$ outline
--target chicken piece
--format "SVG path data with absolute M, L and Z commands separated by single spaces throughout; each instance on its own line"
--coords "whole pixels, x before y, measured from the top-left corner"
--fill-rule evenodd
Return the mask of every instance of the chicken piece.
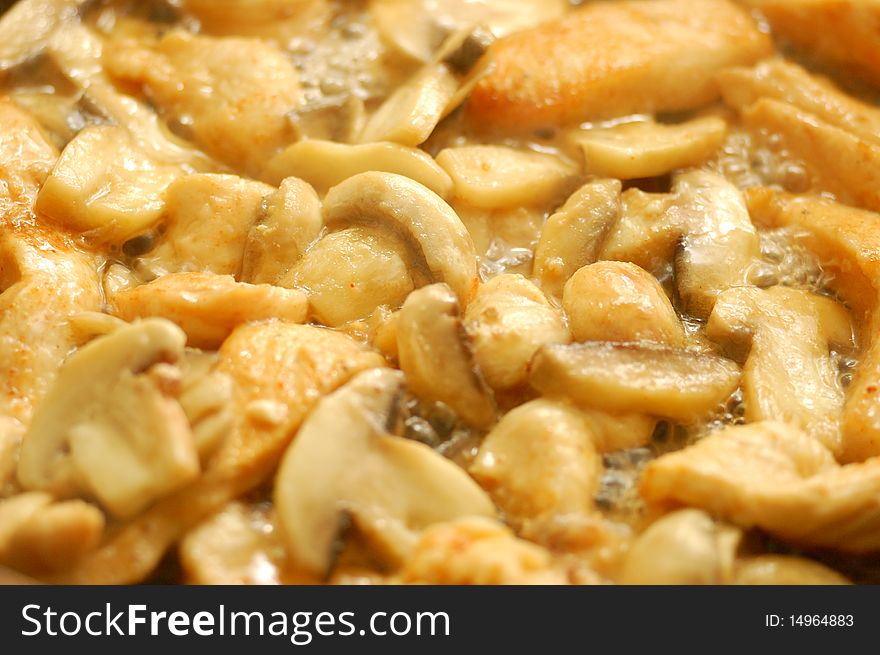
M 97 508 L 81 500 L 54 502 L 50 495 L 40 492 L 28 492 L 0 501 L 0 564 L 12 567 L 18 571 L 32 575 L 38 575 L 60 570 L 72 566 L 98 546 L 105 527 L 105 518 Z
M 58 368 L 74 344 L 66 319 L 73 314 L 100 309 L 102 300 L 96 258 L 80 252 L 65 237 L 36 224 L 32 208 L 39 186 L 46 178 L 57 157 L 57 151 L 45 139 L 35 121 L 5 99 L 0 104 L 0 205 L 0 372 L 0 415 L 10 416 L 26 424 L 30 419 L 34 405 L 43 397 L 56 376 Z
M 840 425 L 844 403 L 844 392 L 837 367 L 829 356 L 830 345 L 845 349 L 853 348 L 852 326 L 847 311 L 838 303 L 806 291 L 781 287 L 764 290 L 753 287 L 736 287 L 720 295 L 706 328 L 708 338 L 739 348 L 748 348 L 748 357 L 744 367 L 742 384 L 747 421 L 774 420 L 792 423 L 819 440 L 836 455 L 841 455 L 842 443 Z
M 468 112 L 475 121 L 502 128 L 527 130 L 632 114 L 688 110 L 711 102 L 719 93 L 713 77 L 722 67 L 754 63 L 772 52 L 772 43 L 746 12 L 727 0 L 628 0 L 611 3 L 592 3 L 559 19 L 500 40 L 487 53 L 495 69 L 473 89 Z
M 751 68 L 736 67 L 722 71 L 717 77 L 723 98 L 727 105 L 739 111 L 744 110 L 762 98 L 770 98 L 793 105 L 836 127 L 846 130 L 861 138 L 874 143 L 880 143 L 880 110 L 874 105 L 863 102 L 840 90 L 828 79 L 812 74 L 796 64 L 780 59 L 772 59 Z
M 297 323 L 305 322 L 309 301 L 302 291 L 265 284 L 255 285 L 235 281 L 232 277 L 207 273 L 172 273 L 147 284 L 117 293 L 111 299 L 116 315 L 128 321 L 149 316 L 158 316 L 173 321 L 185 331 L 190 347 L 217 349 L 236 326 L 248 322 L 276 318 Z
M 598 490 L 602 464 L 593 442 L 592 426 L 575 407 L 562 402 L 535 400 L 518 407 L 507 414 L 485 438 L 469 471 L 490 494 L 507 519 L 517 525 L 536 519 L 560 517 L 566 515 L 583 516 L 594 512 L 593 497 Z
M 62 583 L 121 583 L 142 580 L 157 565 L 165 551 L 191 528 L 246 492 L 257 487 L 268 479 L 302 421 L 320 398 L 343 384 L 360 371 L 385 365 L 382 356 L 362 347 L 347 336 L 324 329 L 275 321 L 238 327 L 223 344 L 219 369 L 233 379 L 232 409 L 235 420 L 231 432 L 209 460 L 201 477 L 186 488 L 160 501 L 123 527 L 74 568 L 50 579 Z M 274 410 L 266 413 L 267 405 Z
M 865 553 L 880 550 L 880 457 L 862 463 L 839 466 L 830 451 L 821 443 L 792 426 L 783 423 L 761 422 L 726 428 L 681 451 L 662 456 L 648 465 L 641 476 L 640 489 L 642 496 L 651 504 L 683 504 L 699 508 L 745 528 L 758 527 L 780 539 L 800 546 L 828 548 L 851 553 Z
M 179 167 L 160 164 L 138 148 L 126 130 L 118 126 L 95 125 L 85 128 L 66 146 L 52 172 L 41 188 L 34 209 L 40 216 L 82 233 L 95 241 L 118 244 L 153 225 L 165 211 L 165 200 L 169 185 L 182 174 Z
M 839 573 L 815 561 L 801 557 L 780 555 L 762 555 L 740 560 L 736 563 L 735 575 L 733 584 L 746 585 L 844 585 L 851 584 L 849 580 Z
M 565 286 L 562 301 L 575 341 L 606 341 L 625 342 L 648 341 L 675 347 L 685 347 L 684 328 L 669 299 L 657 280 L 643 269 L 629 263 L 602 261 L 583 267 L 571 277 Z
M 527 381 L 529 364 L 537 349 L 548 343 L 569 343 L 571 336 L 560 312 L 550 304 L 542 292 L 531 282 L 519 275 L 507 274 L 498 276 L 480 286 L 464 314 L 464 326 L 473 341 L 471 345 L 476 363 L 489 385 L 496 389 L 508 389 L 523 385 Z
M 319 583 L 320 579 L 286 566 L 287 555 L 272 515 L 265 506 L 234 502 L 186 534 L 180 545 L 180 555 L 186 581 L 191 584 L 300 584 Z
M 170 186 L 167 193 L 167 228 L 158 246 L 144 258 L 144 263 L 156 273 L 179 271 L 202 271 L 239 277 L 249 233 L 260 213 L 264 200 L 276 190 L 272 186 L 232 175 L 196 174 L 183 177 Z
M 871 0 L 746 0 L 748 4 L 761 10 L 772 26 L 774 34 L 800 47 L 810 55 L 858 74 L 874 84 L 880 83 L 880 39 L 876 27 L 880 19 L 880 5 Z
M 762 188 L 751 190 L 748 195 L 749 206 L 756 223 L 769 227 L 797 227 L 797 240 L 816 254 L 831 277 L 833 288 L 840 294 L 852 311 L 862 353 L 861 362 L 848 389 L 842 427 L 842 461 L 859 461 L 880 454 L 880 343 L 875 336 L 880 330 L 880 315 L 877 311 L 878 292 L 880 287 L 880 217 L 874 213 L 845 206 L 826 199 L 811 197 L 797 197 Z
M 811 178 L 811 185 L 815 191 L 831 192 L 841 202 L 880 211 L 880 143 L 875 139 L 869 140 L 825 121 L 813 114 L 790 104 L 769 98 L 763 98 L 742 111 L 743 123 L 761 140 L 772 138 L 795 159 L 803 163 Z
M 398 581 L 409 584 L 459 585 L 470 584 L 480 585 L 565 584 L 566 580 L 562 573 L 555 569 L 549 552 L 539 546 L 516 538 L 511 531 L 497 521 L 483 518 L 465 518 L 427 528 L 397 576 Z
M 210 154 L 245 173 L 256 174 L 275 150 L 293 140 L 293 128 L 285 116 L 302 102 L 297 73 L 290 61 L 275 47 L 256 39 L 195 36 L 181 30 L 172 30 L 155 43 L 124 42 L 113 44 L 104 55 L 104 62 L 107 72 L 119 81 L 143 85 L 167 119 L 175 121 L 191 131 L 192 140 Z

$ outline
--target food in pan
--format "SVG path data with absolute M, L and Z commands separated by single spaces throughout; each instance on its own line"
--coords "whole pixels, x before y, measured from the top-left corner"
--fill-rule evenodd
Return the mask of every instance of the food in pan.
M 19 0 L 0 21 L 0 566 L 54 583 L 773 584 L 871 582 L 880 579 L 880 313 L 880 111 L 875 103 L 878 40 L 872 3 L 787 0 L 628 0 L 570 3 L 563 0 Z

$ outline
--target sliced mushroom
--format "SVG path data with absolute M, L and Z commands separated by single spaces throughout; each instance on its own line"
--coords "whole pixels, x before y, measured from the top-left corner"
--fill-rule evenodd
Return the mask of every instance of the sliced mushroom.
M 590 342 L 571 346 L 553 345 L 542 347 L 533 361 L 530 379 L 532 386 L 547 396 L 566 397 L 586 406 L 613 412 L 642 412 L 686 423 L 703 418 L 729 397 L 739 384 L 740 370 L 735 363 L 722 357 L 651 345 L 619 344 Z
M 231 406 L 233 394 L 233 386 L 231 377 L 218 369 L 219 358 L 217 354 L 188 349 L 179 363 L 180 377 L 178 401 L 185 414 L 193 432 L 193 439 L 201 461 L 204 465 L 210 456 L 214 453 L 231 430 L 235 419 Z
M 157 247 L 142 258 L 142 265 L 156 273 L 197 270 L 224 275 L 239 276 L 250 230 L 260 213 L 264 200 L 275 192 L 274 188 L 266 184 L 232 175 L 214 174 L 195 174 L 181 177 L 167 189 L 167 227 Z
M 71 229 L 86 233 L 98 239 L 119 243 L 149 227 L 159 219 L 165 207 L 165 198 L 168 187 L 182 172 L 176 167 L 159 163 L 140 150 L 132 141 L 125 129 L 114 126 L 91 126 L 84 129 L 68 144 L 39 193 L 35 207 L 38 213 Z
M 684 329 L 668 298 L 657 280 L 649 273 L 635 265 L 623 262 L 602 261 L 583 267 L 572 276 L 565 285 L 562 300 L 573 338 L 577 341 L 612 341 L 625 342 L 648 341 L 675 347 L 685 346 Z
M 426 141 L 440 121 L 460 105 L 473 87 L 486 71 L 487 63 L 480 55 L 494 38 L 490 32 L 469 26 L 454 32 L 445 39 L 431 59 L 408 80 L 397 88 L 367 120 L 358 140 L 362 143 L 389 141 L 413 147 Z
M 103 514 L 95 507 L 80 500 L 54 502 L 50 494 L 39 492 L 28 492 L 0 501 L 0 563 L 31 575 L 38 575 L 65 570 L 73 566 L 84 556 L 97 547 L 104 531 L 105 521 Z
M 587 173 L 625 180 L 661 176 L 676 170 L 698 165 L 711 156 L 721 144 L 727 131 L 727 125 L 722 118 L 709 116 L 677 124 L 660 124 L 649 121 L 626 123 L 608 128 L 580 129 L 570 133 L 568 138 L 583 150 Z
M 540 205 L 556 203 L 569 191 L 576 182 L 579 172 L 573 163 L 561 157 L 542 153 L 515 149 L 505 146 L 480 145 L 445 148 L 437 156 L 437 162 L 452 178 L 456 197 L 478 208 L 494 209 L 524 205 Z
M 520 406 L 507 413 L 485 438 L 469 471 L 491 496 L 506 519 L 520 525 L 530 520 L 561 517 L 566 515 L 583 516 L 594 512 L 593 498 L 599 486 L 602 463 L 593 443 L 591 426 L 574 406 L 547 400 L 535 400 Z
M 442 283 L 424 287 L 410 294 L 400 312 L 397 329 L 400 368 L 406 373 L 409 387 L 416 395 L 428 402 L 443 402 L 455 411 L 464 421 L 478 428 L 487 429 L 496 421 L 496 411 L 492 395 L 476 367 L 459 314 L 459 305 L 450 288 Z
M 464 471 L 423 444 L 389 435 L 385 427 L 390 413 L 403 390 L 404 378 L 402 373 L 383 368 L 361 373 L 340 390 L 322 400 L 301 427 L 295 440 L 284 456 L 276 480 L 275 499 L 280 525 L 290 553 L 294 560 L 315 573 L 326 574 L 333 562 L 334 542 L 338 539 L 341 519 L 348 516 L 370 545 L 397 564 L 405 561 L 421 530 L 432 524 L 464 516 L 492 516 L 495 510 L 488 498 Z
M 792 423 L 818 439 L 836 454 L 840 454 L 842 445 L 840 425 L 844 401 L 844 392 L 838 371 L 829 354 L 830 345 L 849 350 L 854 346 L 851 322 L 845 309 L 834 301 L 800 290 L 778 287 L 763 290 L 753 287 L 739 287 L 720 294 L 705 333 L 714 341 L 733 342 L 736 348 L 745 347 L 749 353 L 744 366 L 742 387 L 747 421 L 774 420 Z
M 368 172 L 353 176 L 330 190 L 324 200 L 324 223 L 331 229 L 350 224 L 362 224 L 382 226 L 394 231 L 415 247 L 424 259 L 427 271 L 435 281 L 447 283 L 462 303 L 466 304 L 472 297 L 478 283 L 474 245 L 467 231 L 454 211 L 437 195 L 416 181 L 394 173 Z
M 686 311 L 698 317 L 708 317 L 718 294 L 729 287 L 747 284 L 750 268 L 759 253 L 758 235 L 752 224 L 743 194 L 720 175 L 703 171 L 693 171 L 676 176 L 675 191 L 679 195 L 681 210 L 685 215 L 685 223 L 688 227 L 675 261 L 676 282 L 680 299 Z
M 380 142 L 352 145 L 316 139 L 309 139 L 292 144 L 270 161 L 263 176 L 268 182 L 277 183 L 288 176 L 296 176 L 308 182 L 321 194 L 353 175 L 369 171 L 381 171 L 403 175 L 423 184 L 441 197 L 447 197 L 452 189 L 452 182 L 447 173 L 424 151 L 389 142 Z
M 852 310 L 862 350 L 861 362 L 848 389 L 843 418 L 842 461 L 861 461 L 880 453 L 880 341 L 875 337 L 880 316 L 877 312 L 878 291 L 880 287 L 880 257 L 875 246 L 880 240 L 880 224 L 875 213 L 856 209 L 817 197 L 794 197 L 768 189 L 755 189 L 749 192 L 749 206 L 757 223 L 769 227 L 795 227 L 798 241 L 815 253 L 832 279 L 832 287 L 841 295 Z
M 561 298 L 563 286 L 578 269 L 596 261 L 607 236 L 621 216 L 621 183 L 617 180 L 599 180 L 586 184 L 570 196 L 564 205 L 547 219 L 541 230 L 539 241 L 535 249 L 533 272 L 535 279 L 539 281 L 542 289 L 552 297 Z
M 636 539 L 625 558 L 618 579 L 619 584 L 652 585 L 708 585 L 727 584 L 733 581 L 736 555 L 740 534 L 736 529 L 717 525 L 707 513 L 693 509 L 684 509 L 667 515 L 658 520 Z
M 26 427 L 18 420 L 10 416 L 0 415 L 0 498 L 5 498 L 18 492 L 18 485 L 15 474 L 19 455 L 20 446 Z
M 278 190 L 265 199 L 266 208 L 261 219 L 251 226 L 244 249 L 241 277 L 242 281 L 258 284 L 278 284 L 318 238 L 323 227 L 320 198 L 308 183 L 294 177 L 288 177 L 281 182 Z
M 537 350 L 543 345 L 550 343 L 569 343 L 571 336 L 559 311 L 550 304 L 540 289 L 521 275 L 506 274 L 495 277 L 481 286 L 464 314 L 464 325 L 471 339 L 474 358 L 487 383 L 495 389 L 507 389 L 523 385 L 527 381 L 529 363 Z
M 830 451 L 818 441 L 790 425 L 768 421 L 724 428 L 683 450 L 665 455 L 647 465 L 641 476 L 640 493 L 652 505 L 683 504 L 699 508 L 746 528 L 757 527 L 784 541 L 801 546 L 828 548 L 850 553 L 868 553 L 880 550 L 880 510 L 877 500 L 880 489 L 880 459 L 874 458 L 860 464 L 838 465 Z
M 230 276 L 207 273 L 172 273 L 149 283 L 116 294 L 110 300 L 116 314 L 127 321 L 153 316 L 164 318 L 176 324 L 186 333 L 188 344 L 193 347 L 217 349 L 236 326 L 247 322 L 275 318 L 298 323 L 304 322 L 307 316 L 308 300 L 305 294 L 299 290 L 283 288 L 267 284 L 254 285 L 236 281 Z
M 79 350 L 65 362 L 55 383 L 36 412 L 23 441 L 18 469 L 19 481 L 27 489 L 48 491 L 60 497 L 73 495 L 78 491 L 94 492 L 116 514 L 129 516 L 156 498 L 178 487 L 198 475 L 198 461 L 186 418 L 176 401 L 169 400 L 153 381 L 140 374 L 156 363 L 178 360 L 183 350 L 186 335 L 171 323 L 160 319 L 147 319 L 94 340 Z

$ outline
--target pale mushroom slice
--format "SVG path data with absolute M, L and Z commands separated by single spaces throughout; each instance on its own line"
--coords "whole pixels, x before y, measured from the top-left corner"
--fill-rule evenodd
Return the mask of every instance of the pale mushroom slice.
M 743 371 L 742 389 L 747 421 L 774 420 L 792 423 L 819 440 L 836 455 L 841 455 L 842 440 L 840 427 L 844 402 L 844 393 L 838 369 L 830 357 L 831 346 L 850 351 L 854 346 L 852 325 L 847 311 L 833 300 L 801 290 L 779 287 L 764 290 L 754 287 L 740 287 L 727 290 L 719 296 L 706 328 L 706 335 L 711 339 L 748 352 Z
M 708 159 L 720 146 L 727 132 L 727 123 L 717 116 L 707 116 L 676 124 L 666 124 L 644 121 L 625 123 L 605 128 L 579 129 L 568 133 L 568 139 L 583 151 L 586 172 L 595 175 L 627 180 L 665 175 L 675 170 L 696 166 Z
M 356 174 L 369 171 L 381 171 L 399 174 L 413 179 L 427 187 L 441 197 L 448 197 L 452 188 L 452 182 L 448 174 L 426 153 L 418 149 L 390 142 L 378 142 L 352 145 L 317 139 L 306 139 L 293 144 L 270 160 L 262 177 L 269 182 L 275 184 L 288 177 L 295 176 L 311 184 L 319 194 L 324 194 L 332 187 Z
M 460 105 L 473 87 L 485 73 L 489 64 L 481 55 L 494 39 L 493 35 L 477 26 L 468 26 L 451 34 L 441 45 L 431 59 L 408 80 L 394 90 L 368 119 L 358 139 L 362 143 L 388 141 L 414 147 L 426 141 L 440 121 Z
M 324 200 L 323 211 L 324 221 L 329 229 L 355 224 L 373 225 L 386 228 L 399 235 L 418 252 L 423 259 L 428 273 L 437 282 L 446 282 L 463 304 L 469 302 L 478 284 L 476 256 L 473 241 L 458 216 L 445 201 L 426 187 L 406 177 L 392 173 L 366 172 L 351 177 L 330 190 Z
M 323 228 L 323 220 L 321 214 L 321 202 L 315 190 L 306 182 L 295 177 L 288 177 L 281 182 L 277 191 L 264 199 L 265 207 L 262 215 L 251 227 L 248 233 L 242 260 L 241 281 L 256 284 L 278 284 L 318 238 Z
M 635 265 L 626 262 L 600 261 L 581 268 L 565 284 L 562 301 L 574 341 L 606 341 L 629 342 L 648 341 L 674 347 L 684 347 L 686 339 L 684 328 L 669 299 L 657 280 L 651 274 Z
M 617 580 L 619 584 L 652 585 L 707 585 L 728 584 L 733 581 L 736 552 L 741 535 L 738 529 L 718 524 L 705 512 L 693 509 L 683 509 L 664 516 L 649 526 L 634 542 L 624 558 Z
M 568 398 L 583 406 L 621 413 L 644 413 L 685 423 L 703 419 L 728 398 L 738 386 L 741 372 L 738 366 L 730 360 L 712 354 L 698 353 L 649 344 L 620 344 L 597 342 L 588 342 L 584 344 L 543 346 L 533 360 L 530 376 L 531 385 L 546 396 Z
M 486 209 L 496 209 L 521 205 L 531 205 L 540 206 L 560 201 L 577 181 L 579 171 L 573 162 L 558 156 L 497 145 L 469 145 L 446 148 L 437 154 L 437 162 L 451 177 L 457 198 L 475 207 Z
M 769 135 L 773 135 L 773 149 L 784 151 L 789 158 L 804 165 L 813 191 L 831 192 L 839 201 L 873 210 L 880 210 L 880 175 L 877 171 L 880 166 L 880 142 L 836 126 L 809 112 L 788 103 L 764 97 L 742 111 L 742 121 L 761 144 L 768 144 Z
M 397 328 L 398 355 L 401 369 L 407 376 L 408 385 L 413 393 L 428 402 L 441 402 L 447 405 L 467 423 L 481 429 L 486 429 L 492 426 L 497 418 L 493 395 L 476 366 L 459 313 L 459 303 L 449 287 L 443 284 L 434 284 L 422 288 L 410 294 L 400 311 Z
M 495 389 L 511 389 L 522 385 L 527 381 L 529 364 L 535 352 L 543 345 L 550 343 L 567 343 L 571 341 L 571 335 L 560 312 L 553 307 L 538 287 L 521 275 L 505 274 L 491 279 L 480 287 L 464 314 L 464 326 L 472 341 L 471 346 L 475 361 L 488 384 Z
M 182 355 L 185 336 L 179 328 L 162 319 L 148 319 L 119 329 L 82 347 L 64 363 L 55 383 L 36 412 L 23 441 L 18 468 L 18 478 L 25 489 L 50 492 L 61 497 L 83 492 L 93 494 L 116 516 L 130 517 L 155 500 L 179 488 L 197 476 L 199 471 L 198 456 L 186 416 L 164 381 L 150 376 L 149 367 L 164 362 L 175 362 Z
M 326 574 L 332 565 L 341 527 L 349 520 L 370 545 L 396 565 L 405 561 L 423 529 L 433 524 L 465 516 L 494 516 L 494 507 L 486 495 L 464 471 L 423 444 L 387 434 L 388 418 L 404 389 L 404 374 L 387 369 L 377 369 L 360 374 L 341 389 L 321 401 L 306 420 L 282 460 L 276 480 L 275 499 L 280 526 L 291 557 L 305 568 L 318 574 Z
M 880 384 L 880 342 L 875 337 L 880 316 L 877 312 L 878 291 L 880 287 L 880 257 L 874 244 L 880 243 L 880 225 L 877 214 L 842 205 L 829 200 L 813 197 L 795 197 L 768 189 L 755 189 L 748 192 L 749 206 L 756 222 L 767 227 L 796 227 L 796 239 L 814 253 L 831 276 L 832 286 L 842 297 L 852 311 L 861 352 L 861 360 L 847 394 L 842 426 L 842 461 L 859 461 L 880 454 L 880 397 L 876 392 Z
M 880 492 L 880 459 L 874 458 L 860 464 L 838 465 L 832 453 L 820 442 L 790 425 L 770 421 L 726 428 L 681 451 L 665 455 L 650 463 L 643 472 L 640 484 L 641 495 L 651 504 L 682 504 L 696 507 L 745 528 L 757 527 L 784 541 L 801 546 L 827 548 L 849 553 L 876 552 L 880 547 L 880 509 L 876 500 Z
M 566 200 L 565 204 L 549 217 L 541 229 L 539 240 L 534 252 L 533 275 L 547 295 L 561 299 L 563 286 L 574 273 L 582 267 L 595 262 L 609 233 L 621 216 L 621 182 L 617 180 L 596 180 L 586 184 L 576 191 Z
M 528 522 L 566 517 L 569 522 L 595 513 L 593 498 L 598 490 L 602 468 L 601 458 L 595 447 L 591 423 L 574 407 L 562 402 L 539 399 L 524 404 L 508 412 L 484 439 L 468 471 L 489 493 L 507 520 L 521 527 Z
M 166 192 L 170 184 L 182 174 L 179 168 L 158 162 L 139 149 L 124 128 L 113 126 L 91 126 L 85 128 L 66 146 L 48 178 L 40 190 L 35 206 L 37 213 L 70 229 L 82 232 L 97 240 L 119 243 L 156 223 L 165 209 Z
M 674 189 L 679 198 L 679 205 L 687 228 L 675 261 L 675 272 L 678 294 L 684 309 L 693 315 L 702 318 L 708 317 L 718 294 L 728 288 L 747 284 L 750 270 L 759 253 L 759 242 L 757 232 L 751 221 L 744 197 L 736 187 L 719 175 L 705 171 L 692 171 L 676 176 Z
M 862 101 L 842 91 L 829 79 L 815 75 L 798 65 L 783 59 L 771 59 L 751 68 L 732 68 L 718 73 L 718 80 L 723 99 L 727 105 L 741 112 L 762 98 L 769 98 L 790 104 L 814 115 L 827 123 L 846 130 L 859 137 L 880 144 L 880 111 L 876 106 Z
M 283 288 L 268 284 L 255 285 L 236 281 L 232 276 L 193 272 L 189 273 L 173 273 L 148 283 L 116 294 L 109 299 L 116 315 L 128 321 L 154 316 L 172 321 L 186 333 L 188 343 L 191 347 L 217 349 L 238 324 L 274 318 L 297 323 L 305 322 L 309 301 L 303 291 Z

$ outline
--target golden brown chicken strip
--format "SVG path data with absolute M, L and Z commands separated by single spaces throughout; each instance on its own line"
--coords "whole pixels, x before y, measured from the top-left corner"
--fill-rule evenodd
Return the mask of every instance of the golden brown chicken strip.
M 807 51 L 820 59 L 859 74 L 874 83 L 880 83 L 880 32 L 877 27 L 880 22 L 880 3 L 873 0 L 749 0 L 748 4 L 760 9 L 768 19 L 775 34 L 782 37 Z
M 470 115 L 479 122 L 503 127 L 529 129 L 646 112 L 688 110 L 712 101 L 719 93 L 713 77 L 717 71 L 727 66 L 753 63 L 770 54 L 773 46 L 747 13 L 728 0 L 631 0 L 591 4 L 560 19 L 495 42 L 488 55 L 494 61 L 495 70 L 477 85 L 471 95 Z

